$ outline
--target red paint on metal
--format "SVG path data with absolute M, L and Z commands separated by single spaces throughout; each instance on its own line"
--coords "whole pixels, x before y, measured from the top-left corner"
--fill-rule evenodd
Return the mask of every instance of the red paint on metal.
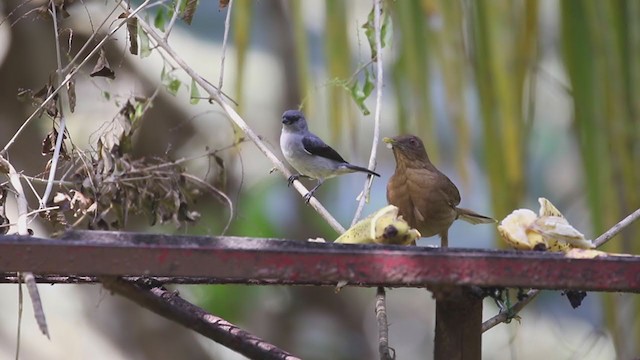
M 610 257 L 594 259 L 569 259 L 560 254 L 536 252 L 453 249 L 436 249 L 413 247 L 324 244 L 276 240 L 227 237 L 223 238 L 211 238 L 122 233 L 99 233 L 75 233 L 67 236 L 67 240 L 50 240 L 12 236 L 0 237 L 0 272 L 29 271 L 39 274 L 80 275 L 129 275 L 207 277 L 236 281 L 240 279 L 267 280 L 284 284 L 334 284 L 342 280 L 362 286 L 420 286 L 441 284 L 569 289 L 640 292 L 640 257 Z M 118 234 L 118 241 L 104 241 L 114 234 Z
M 163 252 L 162 250 L 158 256 L 158 263 L 163 264 L 165 263 L 169 255 L 169 253 L 165 248 Z M 189 255 L 187 254 L 186 254 L 187 256 Z

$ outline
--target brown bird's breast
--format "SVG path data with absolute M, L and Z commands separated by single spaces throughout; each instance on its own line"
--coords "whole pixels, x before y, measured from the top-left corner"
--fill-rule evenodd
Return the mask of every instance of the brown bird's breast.
M 398 207 L 400 215 L 413 227 L 419 230 L 423 237 L 430 237 L 441 233 L 449 228 L 457 216 L 455 208 L 460 201 L 459 193 L 456 187 L 444 174 L 426 169 L 408 169 L 396 169 L 387 186 L 387 199 L 389 203 Z

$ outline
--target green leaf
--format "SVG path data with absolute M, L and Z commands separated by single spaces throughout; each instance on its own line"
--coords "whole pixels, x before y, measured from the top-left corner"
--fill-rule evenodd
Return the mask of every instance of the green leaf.
M 371 113 L 364 102 L 371 94 L 375 86 L 371 72 L 366 67 L 364 71 L 365 75 L 364 82 L 361 87 L 357 81 L 349 88 L 351 96 L 357 105 L 364 115 L 368 115 Z
M 201 96 L 197 85 L 193 78 L 192 78 L 190 89 L 190 103 L 193 105 L 197 104 L 200 100 Z
M 164 32 L 165 30 L 165 24 L 167 19 L 166 12 L 165 8 L 161 7 L 160 6 L 156 12 L 156 14 L 154 20 L 154 26 L 158 29 Z
M 145 108 L 146 102 L 142 102 L 138 101 L 135 105 L 135 110 L 134 114 L 132 118 L 132 122 L 134 122 L 134 123 L 142 117 Z
M 148 36 L 140 26 L 139 24 L 138 27 L 138 32 L 140 39 L 140 57 L 143 58 L 148 57 L 151 53 L 150 42 Z
M 181 81 L 176 78 L 170 72 L 166 72 L 164 66 L 161 73 L 161 81 L 162 83 L 171 94 L 175 96 L 179 90 L 179 89 L 181 85 Z
M 167 91 L 168 89 L 171 94 L 171 95 L 176 96 L 177 93 L 178 95 L 178 90 L 180 90 L 180 85 L 182 85 L 182 83 L 181 81 L 177 79 L 174 79 L 169 82 L 169 85 L 167 85 Z
M 361 27 L 365 29 L 365 34 L 369 44 L 371 52 L 371 59 L 375 59 L 377 56 L 377 52 L 375 44 L 375 38 L 374 15 L 374 8 L 372 8 L 368 15 L 366 23 Z
M 369 97 L 375 87 L 375 84 L 373 76 L 371 72 L 367 69 L 365 69 L 365 82 L 363 86 L 363 91 L 365 98 L 365 99 Z
M 384 48 L 391 42 L 393 31 L 392 25 L 392 20 L 391 16 L 387 13 L 385 11 L 384 16 L 383 23 L 381 29 L 381 47 Z
M 366 23 L 361 27 L 365 29 L 365 34 L 369 44 L 371 52 L 371 59 L 374 60 L 377 58 L 377 53 L 375 35 L 375 29 L 374 8 L 372 8 L 368 15 Z M 391 17 L 382 8 L 380 13 L 382 23 L 380 32 L 381 40 L 381 48 L 384 48 L 391 38 Z

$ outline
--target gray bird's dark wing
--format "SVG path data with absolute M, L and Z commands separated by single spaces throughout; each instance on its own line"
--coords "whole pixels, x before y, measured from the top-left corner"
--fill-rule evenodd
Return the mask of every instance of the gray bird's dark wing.
M 313 155 L 319 156 L 343 163 L 347 163 L 335 150 L 326 144 L 318 137 L 312 134 L 303 137 L 302 142 L 304 149 L 309 153 Z

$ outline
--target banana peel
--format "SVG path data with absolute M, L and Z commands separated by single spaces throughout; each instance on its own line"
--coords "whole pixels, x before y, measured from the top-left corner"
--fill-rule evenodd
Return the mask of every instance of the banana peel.
M 592 250 L 596 247 L 592 241 L 585 238 L 583 234 L 573 227 L 562 214 L 548 199 L 540 197 L 538 201 L 540 205 L 539 213 L 535 214 L 531 209 L 516 209 L 499 224 L 498 231 L 505 241 L 515 249 L 524 250 L 539 250 L 557 252 L 563 252 L 565 256 L 574 258 L 607 256 L 602 251 Z M 586 292 L 577 290 L 568 290 L 563 292 L 573 308 L 579 307 L 586 296 Z
M 505 241 L 515 249 L 524 250 L 545 250 L 565 253 L 574 248 L 587 249 L 593 249 L 595 246 L 592 241 L 585 238 L 583 234 L 573 227 L 562 214 L 548 199 L 542 197 L 538 199 L 540 206 L 539 214 L 535 214 L 532 210 L 526 209 L 517 209 L 500 222 L 498 227 L 498 231 Z
M 395 205 L 388 205 L 372 214 L 360 221 L 350 228 L 335 241 L 335 243 L 354 244 L 383 244 L 406 245 L 413 244 L 421 235 L 418 230 L 411 228 L 405 220 L 398 214 L 399 210 Z

